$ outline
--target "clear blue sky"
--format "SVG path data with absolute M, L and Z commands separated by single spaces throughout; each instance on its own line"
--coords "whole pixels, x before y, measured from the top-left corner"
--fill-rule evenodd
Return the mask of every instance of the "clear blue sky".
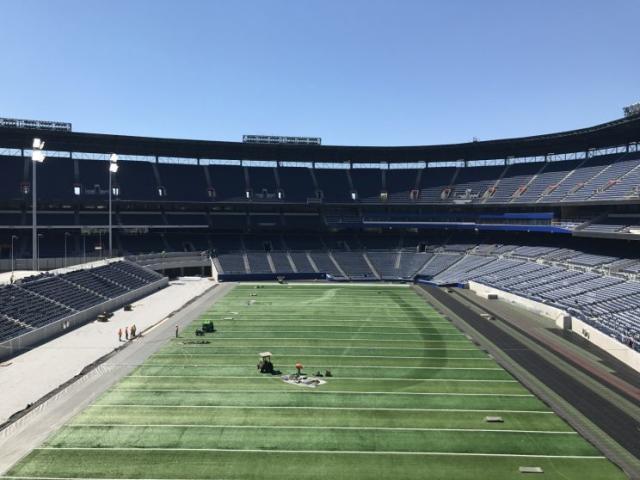
M 239 141 L 243 133 L 322 136 L 324 144 L 397 145 L 444 143 L 536 134 L 587 126 L 621 117 L 621 106 L 640 100 L 640 2 L 636 0 L 466 0 L 387 0 L 246 1 L 185 0 L 1 0 L 0 5 L 0 116 L 73 122 L 75 131 Z

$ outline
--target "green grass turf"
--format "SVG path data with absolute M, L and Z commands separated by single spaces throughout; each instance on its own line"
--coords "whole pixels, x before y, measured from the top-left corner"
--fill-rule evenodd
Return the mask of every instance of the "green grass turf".
M 243 479 L 435 479 L 522 478 L 518 466 L 542 466 L 545 478 L 581 479 L 624 478 L 620 471 L 443 317 L 408 288 L 383 286 L 283 285 L 241 285 L 229 293 L 197 321 L 48 440 L 43 447 L 35 450 L 7 474 L 11 476 L 65 478 Z M 317 389 L 287 385 L 278 378 L 256 374 L 257 352 L 273 351 L 276 368 L 293 374 L 296 361 L 304 363 L 306 373 L 330 369 L 334 376 Z M 213 320 L 218 331 L 206 337 L 208 344 L 192 344 L 202 320 Z M 504 423 L 485 423 L 487 415 L 502 416 Z

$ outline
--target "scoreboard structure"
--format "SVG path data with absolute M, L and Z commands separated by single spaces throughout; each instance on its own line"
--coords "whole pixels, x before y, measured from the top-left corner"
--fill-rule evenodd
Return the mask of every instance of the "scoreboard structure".
M 278 144 L 301 145 L 321 145 L 321 137 L 305 137 L 283 136 L 257 135 L 243 135 L 242 139 L 243 143 L 262 144 Z
M 623 109 L 625 117 L 629 117 L 633 116 L 638 115 L 640 114 L 640 102 L 638 102 L 625 107 Z
M 55 131 L 72 132 L 72 123 L 52 121 L 33 120 L 23 119 L 1 118 L 0 116 L 0 128 L 12 128 L 31 129 Z

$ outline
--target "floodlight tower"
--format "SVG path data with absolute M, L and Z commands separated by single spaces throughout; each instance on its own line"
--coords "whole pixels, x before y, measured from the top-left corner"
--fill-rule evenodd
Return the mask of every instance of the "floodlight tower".
M 18 235 L 11 235 L 11 283 L 13 283 L 13 279 L 15 267 L 14 245 L 14 240 L 18 239 Z
M 112 178 L 113 174 L 117 172 L 119 167 L 117 162 L 119 158 L 116 153 L 112 153 L 110 157 L 109 168 L 109 188 L 108 207 L 109 211 L 108 216 L 109 216 L 108 231 L 109 239 L 108 237 L 109 249 L 109 258 L 113 257 L 112 252 Z
M 45 144 L 45 142 L 38 138 L 34 138 L 32 146 L 32 153 L 31 157 L 32 161 L 32 271 L 37 269 L 38 260 L 37 213 L 37 200 L 36 167 L 38 163 L 43 163 L 45 159 L 45 155 L 43 151 Z

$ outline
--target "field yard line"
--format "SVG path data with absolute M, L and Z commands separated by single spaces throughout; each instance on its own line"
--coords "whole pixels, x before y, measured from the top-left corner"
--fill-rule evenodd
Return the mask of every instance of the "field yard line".
M 361 451 L 339 450 L 287 450 L 265 449 L 233 449 L 211 448 L 173 448 L 151 447 L 39 447 L 33 450 L 46 450 L 59 451 L 64 450 L 87 451 L 163 451 L 172 452 L 179 451 L 202 452 L 228 452 L 251 453 L 299 454 L 317 454 L 342 455 L 346 454 L 359 455 L 404 455 L 427 456 L 467 456 L 490 457 L 539 458 L 564 459 L 605 459 L 606 457 L 600 456 L 558 455 L 524 454 L 486 453 L 452 452 L 444 452 L 422 451 L 417 452 L 391 451 Z
M 322 354 L 302 354 L 298 355 L 288 354 L 279 354 L 278 357 L 324 357 L 351 358 L 374 358 L 397 359 L 416 359 L 420 360 L 425 359 L 456 360 L 490 361 L 495 363 L 494 359 L 486 357 L 461 357 L 439 356 L 435 357 L 431 356 L 398 356 L 376 355 L 344 355 Z M 243 354 L 234 354 L 224 353 L 216 354 L 212 353 L 206 354 L 176 354 L 155 354 L 150 357 L 151 359 L 164 356 L 193 357 L 202 356 L 200 357 L 215 356 L 220 356 L 224 357 L 235 356 L 253 356 L 255 355 Z M 153 363 L 148 364 L 152 365 Z
M 443 315 L 437 313 L 433 314 L 426 312 L 422 309 L 409 309 L 420 314 L 419 318 L 405 315 L 395 317 L 395 319 L 391 318 L 389 314 L 374 312 L 363 314 L 343 312 L 339 312 L 337 316 L 341 318 L 358 317 L 364 322 L 370 321 L 373 319 L 380 319 L 385 323 L 407 323 L 427 319 L 439 319 L 439 323 L 451 325 L 451 323 L 443 319 Z M 256 312 L 249 310 L 239 310 L 237 314 L 226 313 L 221 311 L 217 312 L 211 312 L 202 316 L 201 318 L 213 318 L 223 316 L 229 316 L 249 318 L 272 318 L 285 320 L 292 319 L 290 320 L 300 319 L 303 315 L 304 309 L 300 312 L 290 312 L 291 305 L 283 306 L 283 311 L 273 312 Z M 352 304 L 344 304 L 339 308 L 346 308 L 351 309 Z M 365 307 L 368 311 L 373 307 L 368 305 Z M 322 316 L 328 316 L 327 308 Z M 309 321 L 309 318 L 302 318 L 303 321 Z M 402 313 L 408 310 L 402 309 Z
M 286 290 L 290 288 L 305 287 L 313 287 L 308 290 L 325 288 L 328 289 L 353 288 L 361 288 L 365 289 L 376 288 L 381 291 L 395 289 L 407 289 L 411 286 L 407 284 L 384 284 L 361 282 L 341 283 L 336 285 L 324 283 L 302 282 L 296 282 L 295 285 L 278 285 L 268 282 L 252 281 L 254 282 L 245 282 L 240 286 L 238 286 L 236 291 L 244 291 L 253 290 L 248 287 L 255 286 L 262 286 L 263 289 L 267 291 L 275 291 Z
M 430 381 L 453 382 L 479 382 L 502 383 L 518 383 L 518 381 L 509 379 L 470 379 L 424 378 L 397 378 L 393 377 L 389 378 L 373 377 L 339 377 L 341 378 L 329 377 L 333 380 L 359 380 L 406 381 Z M 272 379 L 278 376 L 225 376 L 203 375 L 186 376 L 182 375 L 130 375 L 126 378 L 178 378 L 182 379 L 189 378 L 206 378 L 221 379 L 225 378 L 236 379 Z
M 577 435 L 576 431 L 550 431 L 494 429 L 450 428 L 428 428 L 406 427 L 362 427 L 340 426 L 271 426 L 249 425 L 209 425 L 187 424 L 69 424 L 66 428 L 89 428 L 93 427 L 126 428 L 130 427 L 135 428 L 221 428 L 253 429 L 276 429 L 284 430 L 288 429 L 321 430 L 351 430 L 382 431 L 415 431 L 419 432 L 423 431 L 444 432 L 480 432 L 485 433 L 489 432 L 508 433 L 545 434 Z
M 389 369 L 423 369 L 446 370 L 478 370 L 503 371 L 503 369 L 498 367 L 451 367 L 429 366 L 414 366 L 410 367 L 406 366 L 384 366 L 384 367 L 368 365 L 323 365 L 322 368 L 356 368 L 360 369 L 369 368 L 373 368 L 378 369 L 382 368 Z M 162 367 L 194 367 L 205 366 L 210 368 L 213 365 L 200 365 L 194 364 L 190 365 L 184 364 L 162 364 Z M 238 367 L 238 365 L 234 363 L 235 364 L 216 364 L 215 367 Z M 117 366 L 138 366 L 140 365 L 124 364 L 117 364 Z M 158 368 L 156 365 L 149 368 Z
M 192 393 L 256 393 L 263 394 L 267 393 L 290 394 L 307 394 L 311 391 L 315 394 L 357 395 L 373 395 L 428 396 L 438 395 L 451 396 L 477 396 L 520 397 L 536 397 L 532 394 L 514 394 L 492 393 L 465 393 L 455 392 L 451 393 L 443 392 L 384 392 L 368 391 L 364 392 L 350 391 L 324 391 L 316 389 L 294 390 L 290 389 L 282 390 L 234 390 L 222 389 L 218 390 L 196 389 L 134 389 L 117 387 L 113 392 L 169 392 Z
M 365 332 L 360 328 L 352 332 L 342 332 L 346 335 L 350 333 L 368 333 L 372 335 L 420 335 L 416 332 L 406 332 L 408 333 L 400 332 L 389 333 L 383 332 Z M 327 330 L 271 330 L 272 333 L 327 333 Z M 449 337 L 464 337 L 464 334 L 460 333 L 425 333 L 424 335 L 442 336 Z M 225 329 L 223 333 L 265 333 L 258 330 L 231 330 Z M 395 327 L 377 327 L 380 328 L 397 328 Z M 335 328 L 335 326 L 327 327 L 328 328 Z M 261 337 L 259 338 L 263 339 L 266 337 Z
M 422 323 L 423 326 L 416 326 L 416 323 L 412 321 L 400 322 L 387 322 L 371 320 L 350 320 L 340 318 L 341 325 L 337 327 L 364 328 L 387 328 L 410 329 L 426 329 L 431 330 L 457 333 L 456 329 L 448 322 L 432 322 Z M 326 324 L 325 322 L 307 323 L 300 323 L 298 318 L 292 319 L 288 321 L 279 317 L 274 317 L 260 316 L 255 319 L 245 317 L 232 320 L 223 320 L 220 318 L 204 318 L 203 321 L 213 321 L 217 325 L 221 324 L 225 327 L 230 326 L 236 326 L 240 324 L 247 327 L 262 327 L 266 325 L 271 325 L 272 321 L 274 327 L 297 327 L 301 326 L 308 327 L 317 327 L 324 328 Z M 326 328 L 330 328 L 336 325 L 328 325 Z M 452 328 L 446 328 L 442 325 L 446 325 Z M 308 322 L 309 318 L 305 318 L 304 321 Z
M 247 340 L 254 341 L 263 341 L 261 342 L 272 340 L 278 341 L 297 340 L 312 340 L 340 342 L 364 341 L 369 342 L 395 342 L 403 344 L 410 342 L 425 342 L 458 343 L 469 343 L 469 339 L 457 340 L 438 340 L 418 339 L 414 340 L 406 339 L 377 339 L 347 338 L 338 338 L 316 337 L 309 338 L 307 337 L 246 337 L 229 337 L 219 336 L 215 338 L 216 343 L 219 342 L 229 340 L 238 340 L 243 341 Z M 210 348 L 209 346 L 193 345 L 187 345 L 181 348 Z M 383 349 L 388 347 L 379 347 Z
M 432 350 L 459 351 L 479 351 L 480 349 L 476 347 L 468 348 L 452 348 L 442 347 L 438 348 L 434 347 L 406 347 L 402 348 L 394 347 L 368 347 L 364 346 L 360 347 L 353 347 L 349 346 L 345 347 L 339 346 L 298 346 L 290 345 L 292 346 L 281 345 L 280 348 L 301 348 L 316 349 L 320 348 L 324 349 L 337 348 L 343 348 L 353 350 L 409 350 L 428 351 Z M 268 344 L 276 346 L 278 339 L 263 339 L 262 343 L 258 343 L 258 345 Z M 224 346 L 218 346 L 218 348 L 243 348 L 253 346 L 251 345 L 228 345 Z M 155 355 L 153 356 L 168 355 L 185 355 L 185 353 L 165 353 Z M 190 356 L 195 354 L 189 353 Z M 300 339 L 292 339 L 296 341 Z M 199 355 L 207 355 L 206 353 Z
M 324 321 L 311 324 L 300 324 L 300 320 L 299 316 L 288 319 L 278 316 L 259 315 L 254 318 L 249 316 L 242 316 L 233 320 L 224 320 L 220 317 L 226 314 L 221 314 L 216 316 L 202 317 L 202 320 L 210 320 L 222 325 L 233 325 L 237 323 L 247 324 L 251 326 L 256 326 L 273 321 L 279 323 L 276 325 L 286 326 L 286 324 L 311 326 L 325 326 Z M 340 322 L 345 326 L 352 323 L 365 324 L 372 328 L 377 327 L 392 326 L 396 325 L 400 328 L 411 328 L 416 326 L 416 320 L 420 321 L 424 326 L 419 328 L 428 328 L 433 325 L 447 325 L 451 328 L 445 330 L 455 331 L 450 322 L 446 321 L 428 321 L 423 318 L 415 319 L 409 319 L 409 317 L 404 321 L 385 321 L 381 319 L 390 317 L 370 318 L 371 317 L 363 318 L 359 315 L 357 320 L 350 320 L 346 317 L 340 316 Z M 309 322 L 308 317 L 303 320 Z M 380 325 L 381 323 L 386 325 Z
M 447 409 L 425 408 L 399 408 L 377 407 L 342 407 L 292 406 L 248 406 L 226 405 L 157 405 L 135 404 L 92 404 L 86 408 L 120 408 L 124 407 L 139 408 L 162 409 L 187 408 L 210 409 L 250 409 L 267 410 L 271 409 L 280 410 L 328 410 L 351 411 L 387 411 L 410 412 L 439 412 L 478 413 L 514 413 L 555 415 L 554 411 L 546 410 L 542 411 L 536 410 L 515 410 L 493 409 Z
M 437 313 L 427 312 L 423 309 L 417 308 L 403 309 L 390 309 L 381 305 L 369 305 L 361 307 L 352 308 L 353 304 L 332 305 L 332 309 L 304 308 L 296 309 L 296 312 L 290 312 L 291 305 L 282 305 L 278 306 L 261 304 L 258 302 L 248 309 L 240 309 L 238 314 L 228 314 L 221 312 L 211 312 L 201 318 L 213 318 L 217 316 L 252 317 L 261 317 L 264 312 L 265 317 L 272 318 L 293 319 L 303 317 L 305 313 L 310 314 L 315 314 L 321 310 L 323 311 L 321 319 L 329 314 L 333 313 L 335 317 L 360 317 L 364 320 L 376 319 L 385 319 L 389 322 L 422 319 L 434 319 L 445 322 L 442 315 Z M 276 307 L 276 309 L 267 310 L 260 313 L 255 311 L 257 306 L 268 307 Z M 355 308 L 360 308 L 364 309 L 362 313 L 354 312 Z M 406 315 L 410 313 L 415 313 L 414 317 Z M 395 317 L 394 313 L 400 313 L 399 317 Z M 386 314 L 380 310 L 388 310 Z
M 255 301 L 250 305 L 264 305 L 282 307 L 289 307 L 292 299 L 299 301 L 314 302 L 316 303 L 304 303 L 300 305 L 296 305 L 296 307 L 314 309 L 330 307 L 332 308 L 353 305 L 353 302 L 350 303 L 346 297 L 341 299 L 340 298 L 332 297 L 327 305 L 318 305 L 317 297 L 308 296 L 304 297 L 293 295 L 288 296 L 287 301 L 283 302 L 277 295 L 271 298 L 258 296 L 250 298 Z M 415 304 L 406 306 L 395 305 L 391 303 L 383 301 L 372 301 L 377 297 L 361 297 L 358 301 L 367 303 L 365 305 L 355 304 L 354 306 L 358 308 L 365 308 L 370 304 L 376 306 L 384 306 L 385 309 L 419 310 L 434 313 L 438 313 L 427 305 L 423 306 Z M 247 297 L 241 297 L 236 299 L 242 301 Z

